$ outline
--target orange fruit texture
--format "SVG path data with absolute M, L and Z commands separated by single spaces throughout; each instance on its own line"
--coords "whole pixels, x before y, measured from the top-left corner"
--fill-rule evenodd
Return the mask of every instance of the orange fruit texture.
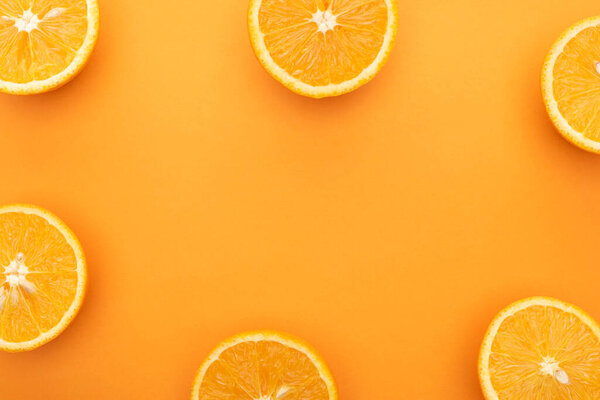
M 262 399 L 267 400 L 337 400 L 338 396 L 334 380 L 326 364 L 313 348 L 301 340 L 279 332 L 271 331 L 256 331 L 237 335 L 221 343 L 208 357 L 198 372 L 192 392 L 191 400 L 239 399 L 244 400 Z
M 384 65 L 392 48 L 397 29 L 397 8 L 395 0 L 250 0 L 248 12 L 248 24 L 251 41 L 258 59 L 271 75 L 296 93 L 316 98 L 339 95 L 354 90 L 372 79 Z
M 547 57 L 542 74 L 542 90 L 547 110 L 553 122 L 561 134 L 568 140 L 577 146 L 594 153 L 600 153 L 600 53 L 597 48 L 600 44 L 600 17 L 593 17 L 575 24 L 570 28 L 556 41 Z
M 579 308 L 555 299 L 544 297 L 536 297 L 522 300 L 509 306 L 496 317 L 488 329 L 481 350 L 479 362 L 479 375 L 485 397 L 489 400 L 512 400 L 523 399 L 546 400 L 573 399 L 591 400 L 600 398 L 600 326 L 588 315 Z
M 318 101 L 291 92 L 264 72 L 248 42 L 247 1 L 186 1 L 167 7 L 163 1 L 101 0 L 101 32 L 88 66 L 71 82 L 55 92 L 23 97 L 0 95 L 0 204 L 27 202 L 51 210 L 74 231 L 85 249 L 89 284 L 83 308 L 61 336 L 34 351 L 17 354 L 0 353 L 1 400 L 75 400 L 188 399 L 197 368 L 218 342 L 238 332 L 272 328 L 299 336 L 319 350 L 335 377 L 340 399 L 483 400 L 477 372 L 479 346 L 492 317 L 511 301 L 536 294 L 549 295 L 577 305 L 596 318 L 600 316 L 598 249 L 600 218 L 600 162 L 596 155 L 579 150 L 560 137 L 547 116 L 540 91 L 540 70 L 552 44 L 571 23 L 598 14 L 598 0 L 398 1 L 398 35 L 385 67 L 371 82 L 351 93 Z
M 81 307 L 86 285 L 86 271 L 85 260 L 82 249 L 77 239 L 68 227 L 53 214 L 38 207 L 26 205 L 11 205 L 0 207 L 0 266 L 5 266 L 0 272 L 0 350 L 15 352 L 35 349 L 53 339 L 66 329 Z
M 87 62 L 96 42 L 99 28 L 99 16 L 97 0 L 3 0 L 0 4 L 0 92 L 15 94 L 33 94 L 55 89 L 63 85 L 73 78 Z

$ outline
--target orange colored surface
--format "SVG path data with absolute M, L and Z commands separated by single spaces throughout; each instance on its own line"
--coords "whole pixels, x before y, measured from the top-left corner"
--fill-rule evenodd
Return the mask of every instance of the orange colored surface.
M 70 328 L 54 342 L 28 354 L 0 354 L 1 399 L 50 399 L 187 399 L 196 370 L 216 343 L 239 331 L 263 328 L 281 329 L 306 339 L 324 355 L 338 383 L 341 400 L 404 398 L 457 400 L 482 399 L 477 378 L 477 354 L 486 327 L 496 313 L 513 300 L 535 294 L 551 295 L 576 304 L 600 320 L 600 270 L 597 257 L 600 232 L 600 157 L 579 150 L 557 135 L 545 112 L 539 87 L 541 65 L 551 44 L 570 24 L 599 12 L 596 0 L 431 1 L 401 1 L 398 41 L 387 66 L 370 85 L 341 98 L 318 101 L 294 95 L 270 78 L 256 61 L 246 34 L 246 1 L 185 1 L 168 8 L 163 1 L 104 0 L 101 4 L 102 26 L 98 46 L 83 74 L 58 92 L 27 98 L 0 96 L 1 143 L 0 148 L 0 203 L 32 202 L 56 212 L 78 235 L 88 255 L 89 291 L 83 309 Z

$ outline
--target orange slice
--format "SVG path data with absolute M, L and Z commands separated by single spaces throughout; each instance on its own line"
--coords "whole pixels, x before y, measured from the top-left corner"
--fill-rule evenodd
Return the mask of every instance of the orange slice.
M 509 306 L 494 319 L 487 332 L 481 349 L 479 363 L 479 376 L 486 400 L 565 400 L 569 399 L 588 400 L 600 400 L 600 326 L 584 312 L 576 307 L 558 300 L 544 297 L 536 297 L 522 300 Z
M 600 50 L 600 17 L 595 17 L 578 23 L 567 30 L 555 43 L 546 59 L 542 74 L 542 89 L 544 101 L 548 112 L 554 124 L 560 133 L 570 142 L 583 149 L 596 153 L 600 153 Z
M 356 89 L 371 80 L 381 69 L 388 57 L 393 45 L 397 28 L 397 10 L 395 0 L 250 0 L 248 21 L 251 43 L 260 62 L 273 77 L 298 94 L 317 98 L 340 95 Z
M 222 342 L 210 355 L 199 370 L 192 392 L 191 400 L 215 400 L 219 399 L 252 400 L 338 400 L 337 390 L 332 376 L 324 361 L 310 346 L 298 339 L 281 333 L 269 331 L 261 331 L 241 334 Z
M 97 0 L 3 0 L 0 3 L 0 92 L 15 94 L 31 94 L 44 92 L 60 87 L 69 81 L 81 70 L 88 60 L 98 38 L 99 19 Z
M 0 349 L 12 352 L 30 350 L 38 347 L 57 337 L 71 322 L 81 306 L 85 290 L 86 280 L 85 260 L 82 249 L 77 239 L 65 224 L 52 214 L 38 207 L 25 205 L 0 206 L 0 301 Z

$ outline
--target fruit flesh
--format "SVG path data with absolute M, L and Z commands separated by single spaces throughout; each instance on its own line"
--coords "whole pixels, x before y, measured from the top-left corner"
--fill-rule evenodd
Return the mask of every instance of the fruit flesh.
M 567 43 L 563 51 L 558 57 L 554 66 L 553 75 L 553 93 L 562 116 L 566 119 L 573 129 L 594 141 L 600 141 L 600 26 L 585 28 Z
M 345 82 L 356 77 L 375 60 L 383 44 L 388 22 L 388 9 L 384 0 L 333 0 L 329 1 L 291 0 L 263 0 L 259 13 L 259 27 L 264 36 L 264 42 L 274 62 L 292 76 L 312 86 L 323 86 Z
M 492 385 L 500 400 L 519 400 L 523 399 L 538 400 L 576 399 L 589 400 L 600 398 L 600 341 L 593 331 L 574 314 L 549 306 L 533 306 L 518 312 L 504 320 L 494 338 L 489 359 L 489 371 Z
M 328 400 L 329 396 L 327 387 L 314 363 L 302 352 L 277 342 L 265 340 L 244 342 L 235 345 L 225 350 L 207 369 L 201 384 L 198 399 L 205 400 L 233 399 L 240 400 Z
M 57 325 L 70 307 L 76 295 L 78 278 L 77 271 L 77 260 L 73 250 L 59 230 L 43 218 L 36 215 L 13 212 L 0 214 L 0 339 L 6 342 L 18 343 L 34 339 Z
M 40 81 L 56 75 L 62 71 L 73 61 L 84 41 L 87 31 L 87 4 L 85 0 L 5 0 L 0 3 L 0 80 L 15 83 L 26 83 L 34 81 Z

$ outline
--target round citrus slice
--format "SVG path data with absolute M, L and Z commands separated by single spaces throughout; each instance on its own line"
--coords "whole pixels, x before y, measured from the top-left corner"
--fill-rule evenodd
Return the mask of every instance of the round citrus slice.
M 317 98 L 340 95 L 356 89 L 371 80 L 381 69 L 388 57 L 394 42 L 397 26 L 397 10 L 395 0 L 250 0 L 248 15 L 249 31 L 252 45 L 261 64 L 273 77 L 298 94 Z
M 60 87 L 73 78 L 85 65 L 95 45 L 98 36 L 99 22 L 99 14 L 97 0 L 1 0 L 0 5 L 0 92 L 15 94 L 32 94 L 44 92 Z
M 600 326 L 589 316 L 577 307 L 552 298 L 536 297 L 522 300 L 507 307 L 492 322 L 483 341 L 479 362 L 479 375 L 484 395 L 487 400 L 522 400 L 527 399 L 550 400 L 564 400 L 569 399 L 592 400 L 600 398 Z
M 22 205 L 0 206 L 0 290 L 0 349 L 11 352 L 31 350 L 40 346 L 55 338 L 67 327 L 81 307 L 86 285 L 86 265 L 82 249 L 77 239 L 68 227 L 50 212 L 34 206 Z
M 223 342 L 213 351 L 200 368 L 192 392 L 192 400 L 234 399 L 239 400 L 338 400 L 337 392 L 333 377 L 322 358 L 309 345 L 298 339 L 281 333 L 269 331 L 262 331 L 240 334 Z
M 600 46 L 600 17 L 595 17 L 578 23 L 570 28 L 556 41 L 546 59 L 543 69 L 541 82 L 544 102 L 551 119 L 558 130 L 568 141 L 583 149 L 596 153 L 600 153 L 600 54 L 597 50 Z

